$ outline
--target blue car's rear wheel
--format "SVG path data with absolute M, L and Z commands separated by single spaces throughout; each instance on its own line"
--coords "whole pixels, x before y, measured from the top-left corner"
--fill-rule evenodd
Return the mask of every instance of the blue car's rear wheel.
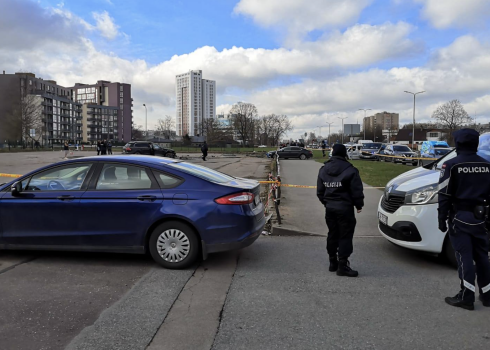
M 166 268 L 173 269 L 180 269 L 185 268 L 194 263 L 197 259 L 199 255 L 199 242 L 196 234 L 192 228 L 182 222 L 174 221 L 170 221 L 161 224 L 154 229 L 149 240 L 149 250 L 152 257 L 157 263 Z

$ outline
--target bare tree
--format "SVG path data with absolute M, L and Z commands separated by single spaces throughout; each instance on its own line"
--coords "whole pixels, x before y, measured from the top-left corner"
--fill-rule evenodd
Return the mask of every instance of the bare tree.
M 19 102 L 13 104 L 12 109 L 8 114 L 6 120 L 6 126 L 14 130 L 18 130 L 17 134 L 24 142 L 32 140 L 39 141 L 43 135 L 42 108 L 41 103 L 42 99 L 40 96 L 28 94 L 23 94 Z
M 248 144 L 249 142 L 254 140 L 255 132 L 255 126 L 257 119 L 258 114 L 257 109 L 254 104 L 249 103 L 245 103 L 239 102 L 232 107 L 229 113 L 232 120 L 233 129 L 236 134 L 242 141 L 244 145 Z
M 289 119 L 286 115 L 277 115 L 273 114 L 268 117 L 271 119 L 271 137 L 273 145 L 277 145 L 281 137 L 282 137 L 289 132 L 293 130 L 293 127 Z
M 212 118 L 206 118 L 203 123 L 203 131 L 206 138 L 208 144 L 216 144 L 231 143 L 233 140 L 233 133 L 230 127 L 226 126 L 222 126 L 216 119 Z
M 166 115 L 164 119 L 160 119 L 158 120 L 156 128 L 159 133 L 159 134 L 163 135 L 164 138 L 170 139 L 175 126 L 174 118 L 170 116 Z
M 471 118 L 465 110 L 459 100 L 455 99 L 448 102 L 440 106 L 433 112 L 432 117 L 439 124 L 445 129 L 447 129 L 449 134 L 448 136 L 448 140 L 452 145 L 453 138 L 452 133 L 456 130 L 465 124 L 471 122 Z
M 139 140 L 144 138 L 143 135 L 143 126 L 141 125 L 133 125 L 131 132 L 131 140 Z

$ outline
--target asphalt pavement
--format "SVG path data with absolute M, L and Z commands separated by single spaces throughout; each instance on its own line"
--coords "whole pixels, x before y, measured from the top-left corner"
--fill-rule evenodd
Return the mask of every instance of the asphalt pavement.
M 283 222 L 280 226 L 275 226 L 274 230 L 274 234 L 305 234 L 322 235 L 326 236 L 328 232 L 324 217 L 325 217 L 325 209 L 316 196 L 316 189 L 295 188 L 282 187 L 280 211 Z M 320 168 L 323 164 L 312 160 L 286 159 L 288 160 L 280 160 L 281 174 L 282 183 L 289 184 L 316 186 L 318 173 Z M 364 185 L 365 203 L 362 213 L 356 215 L 357 224 L 355 236 L 380 236 L 377 227 L 378 223 L 377 216 L 377 209 L 379 200 L 382 194 L 382 190 L 374 189 L 366 184 Z
M 238 267 L 225 306 L 219 331 L 212 348 L 217 350 L 240 349 L 430 349 L 488 349 L 490 345 L 490 309 L 476 303 L 474 312 L 448 306 L 443 297 L 455 295 L 459 288 L 456 271 L 432 257 L 399 248 L 380 237 L 355 237 L 354 242 L 355 250 L 351 260 L 352 267 L 358 269 L 360 274 L 358 278 L 339 277 L 328 271 L 327 255 L 324 247 L 325 239 L 321 237 L 287 237 L 263 236 L 252 246 L 241 252 Z

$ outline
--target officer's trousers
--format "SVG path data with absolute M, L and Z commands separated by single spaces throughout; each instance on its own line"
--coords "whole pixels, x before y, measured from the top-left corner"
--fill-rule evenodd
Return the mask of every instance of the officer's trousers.
M 325 218 L 329 230 L 327 238 L 327 251 L 330 257 L 334 257 L 338 254 L 338 259 L 347 259 L 353 253 L 353 237 L 356 224 L 356 220 L 353 207 L 339 208 L 331 208 L 327 204 Z
M 475 219 L 473 212 L 463 211 L 458 211 L 450 216 L 449 225 L 449 236 L 453 247 L 455 251 L 456 259 L 458 263 L 458 272 L 461 283 L 462 296 L 463 300 L 470 302 L 475 302 L 475 271 L 476 273 L 480 292 L 486 300 L 490 300 L 490 263 L 488 258 L 489 244 L 488 234 L 483 221 Z M 476 272 L 475 268 L 473 261 L 476 263 Z

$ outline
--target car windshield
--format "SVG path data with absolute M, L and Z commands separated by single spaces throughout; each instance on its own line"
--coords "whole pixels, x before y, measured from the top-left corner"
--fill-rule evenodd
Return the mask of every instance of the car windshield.
M 401 152 L 411 152 L 410 148 L 406 146 L 395 146 L 393 147 L 394 151 Z
M 377 150 L 383 145 L 380 143 L 368 143 L 363 145 L 363 149 Z
M 192 175 L 199 177 L 212 182 L 219 183 L 224 183 L 229 182 L 235 179 L 234 177 L 219 172 L 208 168 L 203 166 L 198 165 L 184 162 L 178 162 L 174 163 L 170 163 L 166 165 L 177 169 Z

